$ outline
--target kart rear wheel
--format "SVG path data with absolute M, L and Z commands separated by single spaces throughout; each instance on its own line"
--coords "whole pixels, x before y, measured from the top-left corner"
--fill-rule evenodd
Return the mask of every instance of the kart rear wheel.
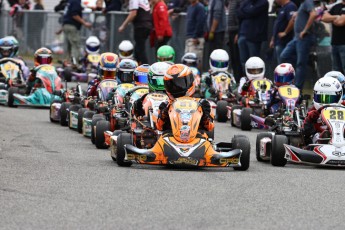
M 96 126 L 97 122 L 101 120 L 105 120 L 104 116 L 101 114 L 95 114 L 95 116 L 94 114 L 92 118 L 91 129 L 91 140 L 92 144 L 95 144 L 95 136 L 94 129 L 95 129 L 94 127 Z
M 262 162 L 266 162 L 270 160 L 265 160 L 261 158 L 260 153 L 260 142 L 263 138 L 267 138 L 266 137 L 271 139 L 272 141 L 272 133 L 266 132 L 262 133 L 260 133 L 257 135 L 256 142 L 256 157 L 257 161 Z M 272 153 L 272 150 L 269 152 Z
M 252 114 L 253 110 L 250 108 L 242 108 L 241 116 L 240 120 L 241 118 L 241 129 L 243 130 L 250 131 L 252 128 L 251 123 L 252 119 L 250 115 Z
M 104 132 L 110 130 L 110 125 L 109 121 L 104 120 L 100 120 L 102 121 L 97 122 L 96 127 L 95 144 L 98 149 L 106 149 L 110 146 L 105 145 L 105 139 Z
M 63 126 L 67 126 L 68 124 L 67 117 L 68 119 L 68 113 L 67 109 L 70 107 L 71 103 L 69 102 L 64 102 L 61 104 L 60 111 L 60 125 Z
M 51 118 L 52 104 L 55 103 L 62 103 L 58 100 L 54 100 L 50 105 L 49 114 L 50 121 L 53 123 L 58 122 L 56 121 Z
M 78 105 L 71 105 L 69 108 L 68 116 L 69 128 L 72 129 L 74 128 L 72 127 L 71 126 L 71 121 L 70 112 L 78 112 L 79 109 L 82 108 L 81 105 L 77 104 Z
M 272 140 L 272 148 L 271 159 L 271 163 L 273 166 L 277 166 L 281 167 L 286 165 L 287 161 L 285 158 L 285 151 L 284 144 L 288 144 L 288 139 L 286 136 L 280 135 L 275 135 Z
M 228 110 L 227 108 L 228 104 L 226 101 L 218 101 L 217 104 L 216 111 L 217 121 L 220 122 L 226 122 L 228 118 L 227 116 Z
M 241 166 L 239 167 L 234 167 L 234 170 L 242 171 L 246 171 L 249 167 L 250 163 L 250 142 L 248 138 L 248 137 L 241 135 L 235 135 L 232 140 L 232 145 L 234 149 L 241 149 L 242 151 L 242 153 L 240 159 Z
M 78 122 L 77 129 L 79 133 L 82 133 L 83 120 L 83 116 L 86 111 L 88 111 L 88 109 L 84 108 L 80 108 L 78 111 Z
M 17 107 L 17 105 L 14 105 L 14 95 L 15 93 L 19 93 L 19 88 L 17 87 L 10 87 L 8 90 L 8 106 L 11 107 Z
M 234 105 L 233 107 L 232 105 L 231 112 L 230 120 L 232 127 L 235 127 L 234 118 L 234 110 L 238 109 L 242 109 L 242 106 L 238 105 Z
M 128 133 L 122 133 L 118 136 L 117 141 L 117 152 L 116 161 L 118 165 L 124 167 L 128 167 L 132 165 L 132 162 L 124 160 L 125 156 L 125 150 L 124 145 L 127 144 L 132 144 L 132 142 L 131 135 Z

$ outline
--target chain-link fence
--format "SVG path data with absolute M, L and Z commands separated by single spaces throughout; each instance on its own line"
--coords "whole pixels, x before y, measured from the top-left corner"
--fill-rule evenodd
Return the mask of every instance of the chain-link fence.
M 56 53 L 62 54 L 65 49 L 63 33 L 58 34 L 62 27 L 62 14 L 49 11 L 34 11 L 34 10 L 18 12 L 14 17 L 10 17 L 8 11 L 2 10 L 0 17 L 0 37 L 8 35 L 14 35 L 20 41 L 20 53 L 32 55 L 35 50 L 42 46 L 46 46 L 52 49 Z M 118 33 L 118 29 L 129 13 L 121 12 L 112 12 L 106 15 L 95 12 L 90 13 L 84 13 L 83 16 L 86 20 L 93 23 L 93 28 L 89 30 L 84 27 L 81 28 L 82 42 L 84 43 L 88 36 L 93 35 L 97 36 L 102 41 L 102 52 L 106 51 L 117 52 L 118 44 L 125 39 L 133 41 L 133 28 L 130 24 L 123 33 Z M 325 42 L 329 36 L 329 30 L 328 26 L 321 23 L 319 25 L 319 37 L 320 45 L 316 47 L 318 62 L 311 62 L 311 70 L 308 73 L 308 79 L 315 81 L 317 74 L 317 70 L 321 76 L 331 69 L 330 48 L 329 41 Z M 181 14 L 177 17 L 170 20 L 173 28 L 173 36 L 169 43 L 176 50 L 176 61 L 179 61 L 184 52 L 185 42 L 185 14 Z M 274 68 L 276 64 L 275 58 L 266 60 L 267 76 L 272 77 Z M 149 48 L 149 41 L 147 41 L 146 48 L 148 58 L 151 64 L 155 61 L 155 57 L 154 48 Z M 268 47 L 268 43 L 264 42 L 261 56 L 265 59 Z M 269 22 L 269 38 L 272 32 L 274 17 L 271 16 Z M 208 57 L 204 54 L 203 67 L 204 72 L 208 67 Z M 228 50 L 227 41 L 227 35 L 224 44 L 224 48 Z M 206 42 L 204 53 L 208 54 L 208 46 Z M 319 63 L 318 67 L 312 66 L 314 63 Z

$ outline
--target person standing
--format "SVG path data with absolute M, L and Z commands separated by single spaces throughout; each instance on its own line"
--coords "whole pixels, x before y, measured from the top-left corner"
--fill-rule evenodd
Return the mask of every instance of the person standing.
M 197 0 L 189 0 L 190 4 L 187 9 L 186 20 L 186 34 L 185 49 L 185 53 L 195 53 L 197 56 L 198 61 L 199 59 L 198 66 L 198 70 L 202 69 L 202 65 L 204 46 L 205 41 L 203 36 L 204 34 L 204 28 L 206 17 L 206 11 L 204 5 Z
M 237 41 L 239 28 L 239 22 L 236 11 L 237 9 L 240 5 L 241 0 L 229 0 L 228 11 L 229 9 L 228 16 L 228 22 L 229 40 L 228 45 L 229 45 L 231 65 L 236 82 L 239 82 L 241 77 L 243 76 L 243 73 L 241 65 L 240 58 L 239 49 Z
M 246 61 L 251 57 L 255 56 L 260 57 L 261 50 L 261 46 L 262 42 L 267 40 L 268 18 L 268 11 L 269 5 L 267 0 L 245 0 L 241 2 L 240 6 L 237 11 L 237 15 L 240 22 L 238 38 L 238 43 L 242 68 L 244 71 Z
M 289 0 L 276 0 L 277 4 L 279 4 L 281 7 L 277 13 L 277 17 L 275 21 L 273 29 L 273 34 L 270 43 L 270 48 L 274 48 L 276 55 L 278 64 L 280 64 L 281 63 L 280 56 L 281 53 L 285 47 L 288 42 L 292 40 L 293 36 L 293 30 L 292 26 L 289 26 L 289 22 L 291 21 L 293 14 L 297 11 L 297 7 L 294 3 Z
M 332 37 L 331 41 L 332 49 L 332 70 L 341 72 L 345 75 L 345 0 L 342 1 L 342 2 L 335 5 L 327 12 L 325 12 L 321 20 L 328 23 L 332 23 Z
M 224 0 L 210 0 L 208 6 L 207 22 L 207 26 L 208 30 L 207 39 L 209 43 L 209 53 L 216 49 L 223 49 L 224 41 L 226 26 L 226 22 L 225 5 Z
M 157 51 L 161 46 L 166 45 L 172 36 L 173 32 L 172 33 L 172 28 L 169 21 L 169 15 L 167 6 L 163 0 L 151 0 L 151 4 L 153 5 L 153 9 L 152 13 L 153 23 L 154 28 L 151 32 L 150 38 L 151 44 L 155 46 L 156 52 L 157 54 Z
M 30 16 L 29 23 L 32 25 L 36 25 L 31 32 L 35 34 L 35 39 L 32 40 L 32 47 L 30 47 L 34 50 L 36 50 L 42 46 L 41 38 L 43 26 L 44 26 L 45 16 L 43 12 L 39 12 L 35 13 L 29 14 Z M 35 4 L 33 9 L 43 11 L 44 9 L 44 7 L 42 3 L 42 0 L 34 0 Z
M 88 28 L 89 28 L 93 27 L 91 23 L 85 21 L 82 17 L 82 11 L 83 9 L 81 5 L 81 0 L 68 0 L 68 1 L 63 20 L 63 31 L 65 35 L 67 43 L 67 48 L 69 57 L 71 57 L 74 65 L 75 64 L 76 65 L 79 60 L 80 56 L 80 29 L 82 25 L 83 25 Z
M 150 6 L 148 0 L 129 0 L 129 9 L 130 13 L 122 24 L 118 29 L 119 33 L 123 32 L 127 25 L 131 22 L 133 22 L 134 28 L 134 35 L 135 45 L 134 54 L 137 61 L 139 65 L 148 63 L 146 52 L 146 41 L 150 33 L 151 27 L 152 27 L 152 23 L 150 11 Z
M 317 15 L 314 8 L 314 4 L 313 0 L 304 0 L 298 9 L 298 10 L 294 24 L 294 38 L 286 45 L 285 49 L 281 52 L 280 58 L 282 63 L 296 63 L 295 67 L 296 71 L 295 80 L 295 84 L 299 89 L 303 89 L 303 87 L 307 70 L 309 55 L 311 48 L 315 43 L 316 39 L 313 29 L 313 23 Z

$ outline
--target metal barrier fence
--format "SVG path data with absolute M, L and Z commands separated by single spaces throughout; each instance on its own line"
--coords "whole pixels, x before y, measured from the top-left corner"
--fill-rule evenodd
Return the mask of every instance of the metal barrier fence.
M 59 47 L 64 47 L 64 40 L 63 33 L 57 35 L 56 32 L 61 29 L 62 14 L 49 11 L 34 11 L 34 10 L 18 12 L 16 16 L 12 18 L 5 9 L 0 12 L 0 37 L 8 35 L 14 35 L 20 41 L 20 50 L 21 54 L 27 54 L 32 55 L 35 50 L 42 46 L 46 46 L 57 52 L 62 52 L 65 48 L 59 50 Z M 98 36 L 102 43 L 102 52 L 105 51 L 117 52 L 118 44 L 123 40 L 127 39 L 133 41 L 133 28 L 130 24 L 123 33 L 118 33 L 117 29 L 127 17 L 128 13 L 122 12 L 112 12 L 106 15 L 96 12 L 84 13 L 83 16 L 88 21 L 93 23 L 93 28 L 89 30 L 83 27 L 81 31 L 83 45 L 88 36 L 93 35 Z M 329 30 L 328 25 L 324 26 L 321 22 L 322 31 L 319 38 L 319 46 L 316 47 L 316 51 L 319 65 L 316 69 L 312 67 L 308 74 L 307 78 L 314 82 L 316 78 L 318 69 L 320 75 L 322 75 L 331 69 L 330 49 L 329 40 L 327 43 L 327 38 L 329 38 Z M 176 61 L 179 61 L 184 52 L 185 34 L 185 14 L 181 14 L 176 18 L 171 20 L 173 31 L 173 36 L 169 43 L 176 50 Z M 266 72 L 268 77 L 272 77 L 274 68 L 276 64 L 275 58 L 271 60 L 266 60 Z M 147 40 L 146 49 L 150 64 L 156 60 L 154 49 L 149 47 L 149 43 Z M 271 16 L 269 22 L 269 38 L 272 32 L 274 17 Z M 203 66 L 204 71 L 208 69 L 208 57 L 204 54 Z M 268 47 L 268 42 L 264 42 L 261 56 L 264 58 Z M 206 42 L 204 53 L 208 55 L 208 47 Z M 224 48 L 228 50 L 228 46 L 224 44 Z M 226 36 L 225 42 L 228 40 Z

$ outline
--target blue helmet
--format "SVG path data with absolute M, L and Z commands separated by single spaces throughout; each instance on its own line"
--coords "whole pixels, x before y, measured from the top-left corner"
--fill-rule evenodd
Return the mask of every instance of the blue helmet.
M 13 57 L 15 53 L 14 44 L 12 40 L 7 38 L 3 38 L 1 39 L 0 40 L 0 58 L 11 57 Z

